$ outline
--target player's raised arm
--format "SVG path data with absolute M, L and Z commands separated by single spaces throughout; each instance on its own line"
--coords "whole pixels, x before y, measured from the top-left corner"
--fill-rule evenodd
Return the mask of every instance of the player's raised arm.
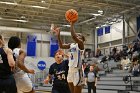
M 58 40 L 59 46 L 60 48 L 65 49 L 69 49 L 70 48 L 70 44 L 64 44 L 61 39 L 60 34 L 60 28 L 58 27 L 51 30 L 54 32 L 55 32 L 56 35 Z

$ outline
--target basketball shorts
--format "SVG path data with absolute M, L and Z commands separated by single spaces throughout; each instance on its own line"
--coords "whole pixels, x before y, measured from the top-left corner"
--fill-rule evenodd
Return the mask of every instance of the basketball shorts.
M 0 78 L 0 93 L 17 93 L 17 90 L 15 80 L 13 76 L 13 75 L 10 76 L 2 78 Z
M 32 82 L 28 76 L 27 73 L 19 72 L 18 72 L 14 74 L 15 79 L 18 93 L 28 92 L 32 91 L 33 87 Z
M 81 86 L 84 82 L 84 78 L 83 74 L 82 69 L 76 68 L 69 68 L 67 79 L 68 83 L 73 83 L 75 87 L 76 86 Z

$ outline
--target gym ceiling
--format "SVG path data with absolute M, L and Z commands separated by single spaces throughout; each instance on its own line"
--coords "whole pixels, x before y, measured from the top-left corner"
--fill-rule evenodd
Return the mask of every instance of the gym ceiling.
M 65 12 L 69 9 L 74 9 L 78 11 L 79 17 L 78 21 L 76 23 L 76 27 L 80 29 L 81 29 L 81 27 L 89 30 L 94 28 L 98 26 L 101 26 L 107 24 L 107 25 L 119 22 L 121 21 L 123 14 L 125 17 L 125 19 L 130 19 L 128 18 L 139 16 L 140 14 L 140 0 L 0 0 L 0 26 L 17 27 L 35 29 L 44 30 L 49 31 L 51 23 L 52 24 L 53 23 L 57 25 L 57 26 L 61 26 L 64 31 L 68 30 L 69 26 L 69 24 L 65 19 Z

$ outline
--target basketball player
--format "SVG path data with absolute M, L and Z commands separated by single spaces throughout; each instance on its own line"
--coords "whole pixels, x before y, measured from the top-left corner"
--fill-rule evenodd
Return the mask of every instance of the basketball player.
M 55 60 L 56 62 L 51 65 L 49 70 L 49 74 L 45 80 L 44 79 L 44 83 L 48 84 L 48 83 L 52 77 L 53 75 L 54 77 L 53 85 L 52 92 L 50 93 L 70 93 L 70 91 L 67 80 L 68 70 L 68 60 L 64 60 L 64 52 L 62 50 L 58 50 L 55 55 Z
M 15 80 L 13 76 L 13 71 L 12 73 L 14 66 L 15 68 L 15 62 L 13 57 L 12 50 L 8 48 L 4 48 L 4 42 L 5 44 L 4 39 L 0 34 L 0 93 L 17 93 L 16 85 Z
M 26 54 L 21 48 L 21 43 L 20 38 L 19 38 L 15 36 L 14 36 L 10 38 L 8 43 L 8 47 L 12 50 L 16 61 L 16 65 L 14 73 L 14 77 L 16 81 L 17 89 L 18 93 L 26 93 L 24 92 L 29 93 L 35 93 L 34 88 L 33 90 L 33 86 L 31 81 L 27 74 L 27 73 L 34 74 L 34 70 L 26 68 L 26 66 L 24 64 L 24 60 L 26 56 Z
M 75 42 L 76 43 L 69 44 L 65 44 L 61 41 L 60 34 L 60 29 L 58 28 L 54 28 L 53 31 L 54 32 L 56 33 L 58 40 L 58 41 L 60 48 L 65 49 L 69 49 L 69 70 L 67 79 L 68 81 L 71 92 L 72 93 L 81 93 L 82 89 L 82 84 L 84 79 L 82 69 L 82 56 L 84 53 L 84 43 L 85 39 L 83 35 L 79 34 L 76 34 L 76 33 L 74 29 L 74 22 L 69 23 L 71 24 L 71 28 L 70 29 L 72 37 Z

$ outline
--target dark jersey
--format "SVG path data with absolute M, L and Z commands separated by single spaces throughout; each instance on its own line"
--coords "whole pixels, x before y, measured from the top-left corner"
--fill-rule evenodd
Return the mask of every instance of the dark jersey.
M 0 47 L 0 78 L 7 78 L 12 75 L 11 69 L 8 62 L 7 55 L 2 47 L 1 49 Z
M 49 73 L 49 74 L 54 76 L 54 79 L 53 84 L 56 85 L 61 86 L 62 84 L 62 86 L 66 84 L 67 84 L 67 80 L 68 70 L 68 60 L 64 60 L 61 64 L 54 63 L 50 66 Z

